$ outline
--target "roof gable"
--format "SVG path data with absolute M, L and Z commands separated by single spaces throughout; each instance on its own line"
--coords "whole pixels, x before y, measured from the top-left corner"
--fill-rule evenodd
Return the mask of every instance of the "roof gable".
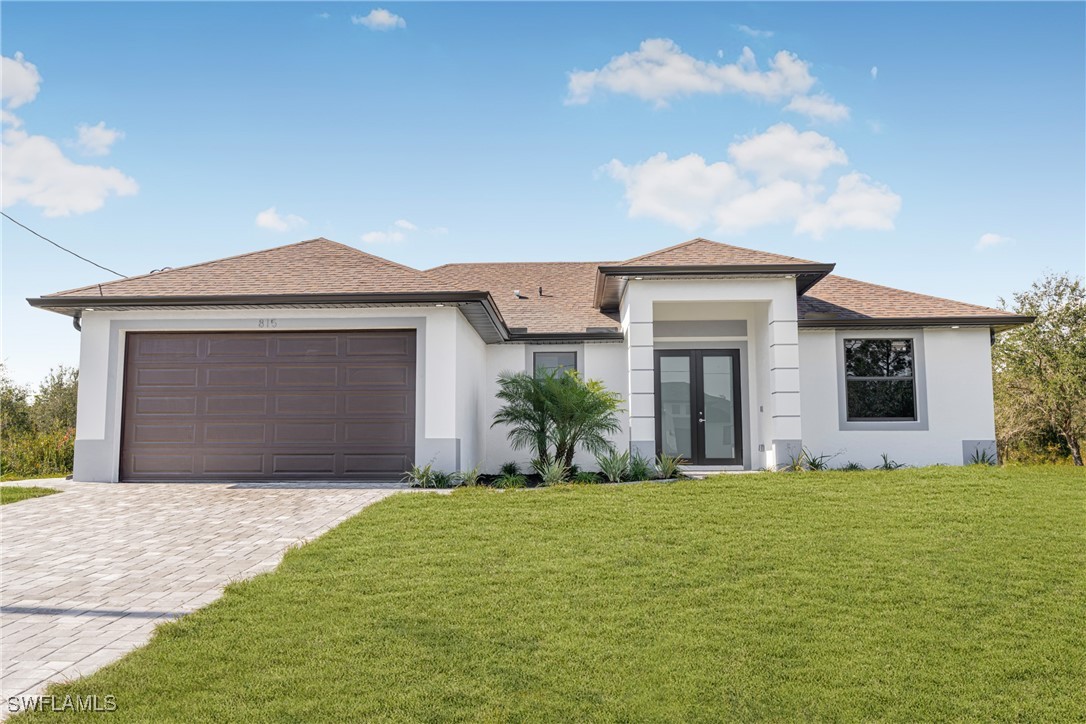
M 806 264 L 818 263 L 804 259 L 720 243 L 699 237 L 670 247 L 629 259 L 615 266 L 704 266 Z

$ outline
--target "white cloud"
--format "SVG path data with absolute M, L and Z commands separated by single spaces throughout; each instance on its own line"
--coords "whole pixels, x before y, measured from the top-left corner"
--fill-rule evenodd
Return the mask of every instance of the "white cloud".
M 446 235 L 449 231 L 447 227 L 440 226 L 429 229 L 429 233 L 433 235 Z
M 368 15 L 363 16 L 355 15 L 351 17 L 351 23 L 358 25 L 362 25 L 372 30 L 385 31 L 406 27 L 406 21 L 402 17 L 382 8 L 373 9 Z
M 703 225 L 723 199 L 731 199 L 744 193 L 749 187 L 731 164 L 720 162 L 709 164 L 700 155 L 692 154 L 673 160 L 664 153 L 659 153 L 639 164 L 628 166 L 615 159 L 602 168 L 610 176 L 624 184 L 629 216 L 660 219 L 687 230 L 693 230 Z
M 792 96 L 806 94 L 817 80 L 810 74 L 809 64 L 788 51 L 780 51 L 771 59 L 767 70 L 760 70 L 754 54 L 749 48 L 745 48 L 736 63 L 723 65 L 699 60 L 683 52 L 677 44 L 668 39 L 650 39 L 642 42 L 638 50 L 613 57 L 603 68 L 590 71 L 572 71 L 569 75 L 567 104 L 585 104 L 599 91 L 631 95 L 664 107 L 671 98 L 698 94 L 742 93 L 767 100 L 778 100 Z
M 58 144 L 45 136 L 29 134 L 20 128 L 9 125 L 3 132 L 3 155 L 2 184 L 4 209 L 21 202 L 40 208 L 46 217 L 55 217 L 86 213 L 101 208 L 110 195 L 126 196 L 138 193 L 138 183 L 117 169 L 75 163 L 66 157 Z
M 406 238 L 404 233 L 397 231 L 391 230 L 389 231 L 372 231 L 362 234 L 361 239 L 364 243 L 377 243 L 398 242 L 402 241 Z
M 902 200 L 887 187 L 853 171 L 838 178 L 835 189 L 829 194 L 821 178 L 833 167 L 847 165 L 847 155 L 832 140 L 813 131 L 799 132 L 788 124 L 777 124 L 761 134 L 738 140 L 729 147 L 730 160 L 710 162 L 695 153 L 671 160 L 665 153 L 657 153 L 641 163 L 625 164 L 615 158 L 601 169 L 623 185 L 630 218 L 654 218 L 690 231 L 710 225 L 722 233 L 738 233 L 757 227 L 778 224 L 793 224 L 793 232 L 820 238 L 829 231 L 841 229 L 879 230 L 892 228 Z
M 418 228 L 418 226 L 407 220 L 403 219 L 399 219 L 394 222 L 394 226 L 400 229 L 407 231 L 416 231 Z
M 731 144 L 727 152 L 739 170 L 755 174 L 762 181 L 783 178 L 815 180 L 830 166 L 848 164 L 847 154 L 831 139 L 813 131 L 800 132 L 788 124 L 779 122 L 762 133 Z
M 870 73 L 872 80 L 878 79 L 877 78 L 879 70 L 877 66 L 872 66 L 870 70 Z
M 998 234 L 989 232 L 982 235 L 978 240 L 975 246 L 975 250 L 982 251 L 989 248 L 1013 242 L 1013 238 Z
M 3 104 L 8 108 L 16 108 L 34 100 L 38 93 L 42 79 L 35 65 L 26 60 L 21 52 L 16 52 L 13 57 L 3 56 L 0 62 L 0 76 L 2 76 L 2 96 Z
M 843 229 L 870 230 L 893 230 L 893 221 L 901 207 L 901 198 L 885 185 L 875 182 L 863 174 L 854 172 L 841 177 L 834 192 L 825 202 L 815 205 L 799 216 L 795 228 L 796 233 L 806 233 L 817 239 L 821 239 L 827 231 Z
M 884 126 L 882 122 L 874 119 L 867 120 L 867 124 L 871 133 L 878 135 L 884 133 Z
M 111 195 L 124 196 L 137 194 L 139 188 L 137 182 L 116 168 L 77 163 L 68 158 L 57 143 L 48 137 L 32 134 L 23 129 L 23 121 L 9 110 L 33 101 L 37 95 L 42 79 L 35 66 L 24 58 L 20 52 L 13 57 L 2 57 L 3 90 L 2 173 L 0 187 L 3 191 L 3 209 L 22 203 L 41 209 L 46 217 L 57 217 L 85 213 L 99 209 Z M 95 135 L 90 148 L 101 149 L 105 136 Z M 101 124 L 101 131 L 119 133 Z
M 744 24 L 735 25 L 734 27 L 741 32 L 751 37 L 758 38 L 768 38 L 773 37 L 774 32 L 772 31 L 756 29 Z
M 304 226 L 307 222 L 301 217 L 293 214 L 281 215 L 274 205 L 265 210 L 258 213 L 255 219 L 255 223 L 258 227 L 278 232 L 284 232 Z
M 113 144 L 117 141 L 124 138 L 124 133 L 116 129 L 107 128 L 103 121 L 93 126 L 83 123 L 77 126 L 78 138 L 76 142 L 77 147 L 86 155 L 93 156 L 103 156 L 109 153 Z
M 846 106 L 837 102 L 830 95 L 823 93 L 813 95 L 795 95 L 784 109 L 805 115 L 812 120 L 835 122 L 846 120 L 850 117 L 850 109 Z
M 332 16 L 327 12 L 324 12 L 317 14 L 316 18 L 323 19 L 328 19 Z

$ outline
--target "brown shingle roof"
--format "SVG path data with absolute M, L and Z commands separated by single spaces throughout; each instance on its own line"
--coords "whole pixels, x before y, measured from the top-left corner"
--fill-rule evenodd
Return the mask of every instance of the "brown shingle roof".
M 620 263 L 615 266 L 675 266 L 726 265 L 791 264 L 811 264 L 817 262 L 756 250 L 716 242 L 702 238 L 696 238 L 673 246 L 633 258 Z
M 509 328 L 544 334 L 582 333 L 591 328 L 616 328 L 619 324 L 616 314 L 604 313 L 593 305 L 598 269 L 602 266 L 669 266 L 777 264 L 811 264 L 805 260 L 696 239 L 620 263 L 604 262 L 485 263 L 449 264 L 422 272 L 323 238 L 145 275 L 117 280 L 48 295 L 45 300 L 97 296 L 108 298 L 335 294 L 489 292 Z M 798 299 L 800 319 L 811 321 L 920 318 L 1015 317 L 1008 312 L 830 275 L 822 279 Z M 523 298 L 513 297 L 517 289 Z
M 115 297 L 265 295 L 282 294 L 350 294 L 443 291 L 442 287 L 422 272 L 323 238 L 311 240 L 212 261 L 60 292 L 49 296 L 94 296 Z
M 526 328 L 529 333 L 556 333 L 583 332 L 588 328 L 616 328 L 620 325 L 617 316 L 603 313 L 593 306 L 596 275 L 600 262 L 548 262 L 544 263 L 479 263 L 449 264 L 428 270 L 427 274 L 450 290 L 489 290 L 509 328 Z M 520 290 L 523 299 L 514 298 L 514 290 Z M 543 287 L 543 297 L 539 293 L 539 287 Z
M 1015 316 L 1010 312 L 897 289 L 830 274 L 817 283 L 798 299 L 799 319 L 858 319 L 879 318 Z

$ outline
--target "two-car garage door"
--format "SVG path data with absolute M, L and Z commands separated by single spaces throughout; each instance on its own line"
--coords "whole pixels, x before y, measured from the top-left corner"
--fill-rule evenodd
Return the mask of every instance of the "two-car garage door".
M 132 481 L 187 480 L 396 480 L 414 459 L 416 342 L 414 330 L 387 331 L 230 333 L 130 333 L 127 339 L 120 479 Z

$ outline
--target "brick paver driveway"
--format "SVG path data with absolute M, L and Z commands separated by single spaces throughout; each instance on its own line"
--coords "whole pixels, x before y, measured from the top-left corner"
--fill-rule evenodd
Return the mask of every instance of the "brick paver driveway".
M 63 489 L 63 493 L 1 506 L 2 527 L 0 581 L 0 686 L 6 712 L 8 696 L 40 694 L 46 683 L 85 675 L 146 642 L 157 623 L 197 609 L 219 597 L 225 584 L 275 568 L 287 547 L 315 537 L 366 506 L 396 492 L 396 486 L 344 487 L 238 487 L 220 484 L 99 484 L 44 480 L 26 484 Z

